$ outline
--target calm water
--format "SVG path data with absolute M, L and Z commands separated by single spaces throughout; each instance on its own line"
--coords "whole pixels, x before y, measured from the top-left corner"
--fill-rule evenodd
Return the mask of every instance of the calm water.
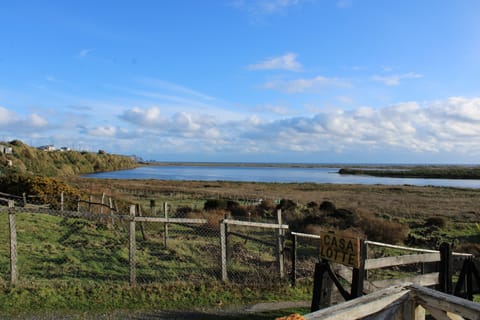
M 178 180 L 219 181 L 239 181 L 262 182 L 278 182 L 282 183 L 297 182 L 329 183 L 336 184 L 368 184 L 401 185 L 405 184 L 423 186 L 429 185 L 474 188 L 480 188 L 480 180 L 434 179 L 404 178 L 390 178 L 350 175 L 341 175 L 337 173 L 340 168 L 298 168 L 276 167 L 249 167 L 227 166 L 148 166 L 128 170 L 100 173 L 86 175 L 83 177 L 96 178 L 125 179 L 145 179 Z

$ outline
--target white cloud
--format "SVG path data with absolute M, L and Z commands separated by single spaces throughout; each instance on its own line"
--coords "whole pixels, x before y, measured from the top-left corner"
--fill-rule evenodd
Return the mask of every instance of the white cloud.
M 95 128 L 88 131 L 88 134 L 95 136 L 104 137 L 115 137 L 116 132 L 117 134 L 117 130 L 115 127 L 111 126 L 102 126 Z
M 9 110 L 5 108 L 0 106 L 0 123 L 3 127 L 4 126 L 15 121 L 16 121 L 16 115 L 12 112 Z
M 231 5 L 235 8 L 246 11 L 253 16 L 266 15 L 270 15 L 284 12 L 287 8 L 292 7 L 298 5 L 305 1 L 299 0 L 236 0 L 231 2 Z
M 307 79 L 283 80 L 276 80 L 270 81 L 262 85 L 262 88 L 269 89 L 278 90 L 287 93 L 291 94 L 296 93 L 302 93 L 307 91 L 312 92 L 316 92 L 328 87 L 351 87 L 351 84 L 347 81 L 337 78 L 329 78 L 321 76 L 316 76 L 318 77 Z
M 82 58 L 86 58 L 92 51 L 93 53 L 93 49 L 82 49 L 79 53 L 78 51 L 77 57 Z
M 22 116 L 4 107 L 0 107 L 0 133 L 2 130 L 14 130 L 20 132 L 27 132 L 41 128 L 48 126 L 48 122 L 45 118 L 34 113 Z
M 296 59 L 297 55 L 294 53 L 287 53 L 282 56 L 269 58 L 261 62 L 247 66 L 249 70 L 282 70 L 295 71 L 297 72 L 302 70 L 302 66 Z
M 28 118 L 26 122 L 30 124 L 34 127 L 44 127 L 48 125 L 48 121 L 42 117 L 36 114 L 31 114 Z
M 417 73 L 411 72 L 410 73 L 400 74 L 395 74 L 384 76 L 376 75 L 372 76 L 372 80 L 380 82 L 388 86 L 399 86 L 402 80 L 413 79 L 423 78 L 423 75 Z

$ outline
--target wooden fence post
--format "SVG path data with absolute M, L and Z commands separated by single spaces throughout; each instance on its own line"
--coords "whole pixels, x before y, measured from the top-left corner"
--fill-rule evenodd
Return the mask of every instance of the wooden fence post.
M 105 198 L 105 194 L 103 191 L 101 199 L 100 214 L 103 214 L 103 209 Z
M 26 193 L 22 193 L 23 201 L 24 208 L 26 205 L 27 207 L 27 198 Z
M 92 195 L 89 195 L 88 206 L 88 212 L 91 213 L 92 213 L 92 209 L 93 197 Z
M 226 237 L 227 239 L 226 230 L 226 224 L 223 219 L 220 223 L 220 236 L 221 256 L 221 280 L 225 282 L 228 281 L 227 266 L 227 244 Z
M 278 211 L 277 209 L 277 219 L 278 229 L 276 230 L 277 242 L 277 268 L 279 273 L 280 279 L 284 279 L 284 232 L 282 228 L 281 229 L 282 221 L 282 213 L 280 208 Z
M 168 242 L 168 223 L 165 222 L 164 225 L 164 244 L 165 248 L 167 248 Z M 164 216 L 167 220 L 168 216 L 168 203 L 166 202 L 164 202 Z
M 291 262 L 292 266 L 291 275 L 291 284 L 294 288 L 296 285 L 296 274 L 297 254 L 297 236 L 293 234 L 291 234 L 292 238 L 292 252 L 291 257 L 292 261 Z
M 363 288 L 365 276 L 365 260 L 367 259 L 366 254 L 366 245 L 364 240 L 360 240 L 360 266 L 357 268 L 353 268 L 352 276 L 351 295 L 351 299 L 359 297 L 363 295 Z
M 154 216 L 156 216 L 156 203 L 154 199 L 151 199 L 150 202 L 151 215 Z
M 329 270 L 328 262 L 324 261 L 315 264 L 314 280 L 312 297 L 311 308 L 311 312 L 317 311 L 322 307 L 326 307 L 329 303 L 331 294 L 332 282 L 328 274 L 328 268 Z
M 440 255 L 439 281 L 439 290 L 445 293 L 450 294 L 452 293 L 453 283 L 452 285 L 453 263 L 451 246 L 447 243 L 443 242 L 439 247 Z
M 140 222 L 140 228 L 142 235 L 143 240 L 146 241 L 148 240 L 148 237 L 145 231 L 144 222 Z M 136 204 L 136 210 L 137 216 L 143 216 L 141 209 L 141 208 L 140 204 Z
M 8 202 L 9 211 L 8 212 L 9 223 L 10 239 L 10 276 L 11 274 L 10 281 L 11 285 L 14 286 L 17 284 L 18 275 L 17 268 L 17 240 L 16 223 L 15 216 L 14 201 L 10 200 Z
M 130 286 L 133 286 L 132 287 L 136 285 L 136 271 L 135 269 L 136 265 L 136 261 L 135 257 L 136 253 L 136 249 L 135 224 L 135 205 L 131 205 L 130 208 L 129 234 L 129 256 Z
M 60 203 L 60 209 L 63 213 L 64 209 L 64 191 L 61 192 Z

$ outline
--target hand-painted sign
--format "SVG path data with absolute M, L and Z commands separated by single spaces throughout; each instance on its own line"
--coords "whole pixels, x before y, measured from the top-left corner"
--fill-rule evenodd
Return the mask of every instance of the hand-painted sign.
M 320 257 L 327 260 L 336 262 L 344 265 L 351 266 L 359 269 L 361 260 L 360 247 L 360 238 L 356 238 L 344 235 L 340 232 L 328 231 L 321 231 L 320 234 L 321 238 L 320 249 Z

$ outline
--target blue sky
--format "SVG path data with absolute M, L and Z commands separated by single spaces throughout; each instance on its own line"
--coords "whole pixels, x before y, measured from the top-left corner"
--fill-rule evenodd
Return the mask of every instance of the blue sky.
M 399 163 L 478 163 L 480 156 L 480 0 L 408 0 L 402 1 L 354 0 L 110 1 L 1 1 L 0 7 L 0 141 L 18 139 L 35 146 L 51 144 L 85 150 L 138 155 L 147 160 L 200 161 Z

